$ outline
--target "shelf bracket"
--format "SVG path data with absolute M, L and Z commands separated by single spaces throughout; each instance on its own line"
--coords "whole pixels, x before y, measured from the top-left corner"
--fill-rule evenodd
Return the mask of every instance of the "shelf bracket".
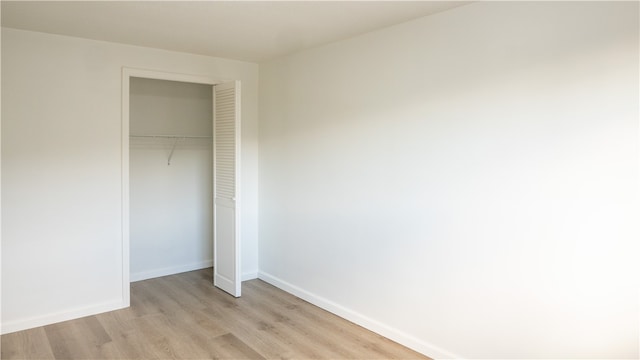
M 170 162 L 175 150 L 177 143 L 179 139 L 180 138 L 176 137 L 174 142 L 170 153 L 168 157 L 168 165 L 170 165 Z

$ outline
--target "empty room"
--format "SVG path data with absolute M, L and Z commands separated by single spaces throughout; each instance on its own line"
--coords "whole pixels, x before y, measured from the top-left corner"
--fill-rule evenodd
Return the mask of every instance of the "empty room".
M 1 359 L 635 359 L 640 357 L 640 7 L 639 1 L 7 1 L 1 5 L 1 350 Z

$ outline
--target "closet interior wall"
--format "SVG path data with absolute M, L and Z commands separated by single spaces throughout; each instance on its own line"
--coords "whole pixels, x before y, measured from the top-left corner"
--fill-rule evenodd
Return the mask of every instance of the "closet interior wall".
M 212 87 L 207 85 L 138 78 L 131 78 L 130 87 L 130 269 L 131 281 L 135 281 L 213 266 L 212 265 Z

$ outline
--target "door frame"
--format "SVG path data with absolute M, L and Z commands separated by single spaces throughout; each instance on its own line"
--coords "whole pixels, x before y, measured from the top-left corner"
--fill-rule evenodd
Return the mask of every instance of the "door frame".
M 122 230 L 122 290 L 123 297 L 122 301 L 125 308 L 130 306 L 130 178 L 129 167 L 130 145 L 129 141 L 130 131 L 130 79 L 133 77 L 160 80 L 176 81 L 190 83 L 211 85 L 212 87 L 232 80 L 228 79 L 206 76 L 177 73 L 155 70 L 144 69 L 128 67 L 122 67 L 122 103 L 121 126 L 121 162 L 122 166 L 121 171 L 122 176 L 121 181 L 122 218 L 121 222 Z M 236 261 L 240 262 L 240 251 L 236 255 Z M 236 240 L 240 247 L 240 237 Z M 215 143 L 215 138 L 211 140 Z

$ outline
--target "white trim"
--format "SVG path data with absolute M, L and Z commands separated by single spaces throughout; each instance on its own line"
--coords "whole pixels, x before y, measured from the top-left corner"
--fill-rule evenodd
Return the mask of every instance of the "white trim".
M 122 127 L 121 131 L 122 137 L 121 160 L 122 166 L 121 171 L 122 177 L 121 181 L 122 187 L 122 206 L 121 210 L 122 216 L 122 242 L 121 246 L 122 260 L 122 303 L 126 307 L 130 306 L 130 284 L 131 280 L 130 271 L 130 215 L 129 211 L 130 203 L 129 190 L 130 192 L 129 181 L 129 124 L 130 90 L 129 86 L 131 77 L 135 77 L 160 80 L 179 81 L 183 82 L 214 85 L 230 81 L 227 79 L 196 75 L 175 73 L 164 71 L 135 68 L 122 67 Z
M 156 269 L 134 273 L 131 274 L 130 277 L 131 282 L 141 281 L 143 280 L 165 276 L 177 274 L 185 272 L 209 268 L 213 266 L 213 260 L 208 260 L 195 263 L 169 267 Z
M 236 297 L 241 297 L 242 281 L 241 253 L 242 235 L 242 185 L 241 181 L 242 177 L 242 137 L 241 93 L 241 81 L 234 81 L 235 95 L 235 106 L 236 110 L 235 117 L 235 137 L 235 159 L 236 163 L 235 178 L 236 182 L 235 187 L 235 250 L 236 258 L 235 275 Z
M 368 317 L 325 298 L 310 292 L 263 271 L 258 271 L 258 278 L 266 282 L 334 314 L 372 331 L 405 346 L 434 359 L 461 359 L 463 358 L 434 345 L 412 336 L 390 326 Z
M 3 322 L 1 331 L 2 335 L 14 332 L 65 321 L 116 310 L 128 307 L 128 305 L 119 300 L 109 302 L 63 311 L 41 316 L 34 317 L 8 322 Z
M 0 110 L 0 204 L 2 203 L 1 198 L 2 200 L 1 188 L 2 190 L 1 181 L 2 177 L 1 154 L 2 145 L 1 142 L 2 116 Z M 2 216 L 1 205 L 0 207 L 0 274 L 2 267 L 2 245 L 1 247 L 2 241 Z M 0 327 L 2 320 L 2 286 L 0 286 Z M 1 35 L 2 31 L 0 26 L 0 50 L 1 48 L 1 40 L 2 36 Z M 0 99 L 2 99 L 1 92 L 1 85 L 0 88 Z M 0 58 L 0 69 L 2 69 L 1 64 L 1 55 Z M 1 70 L 0 72 L 0 79 L 1 77 Z M 1 334 L 1 329 L 0 332 Z
M 176 81 L 190 83 L 214 85 L 231 81 L 230 79 L 214 78 L 207 76 L 188 74 L 176 73 L 159 70 L 140 69 L 140 68 L 123 67 L 123 73 L 127 73 L 131 77 L 161 80 Z
M 121 223 L 122 229 L 121 255 L 122 269 L 122 301 L 127 307 L 130 306 L 130 240 L 129 236 L 130 232 L 130 218 L 129 183 L 130 179 L 129 172 L 129 132 L 130 126 L 129 111 L 130 85 L 131 69 L 123 68 L 122 75 L 122 103 L 121 154 L 121 160 L 122 166 L 121 171 L 122 177 L 121 182 L 122 190 L 121 199 L 122 203 L 121 205 L 122 219 Z

